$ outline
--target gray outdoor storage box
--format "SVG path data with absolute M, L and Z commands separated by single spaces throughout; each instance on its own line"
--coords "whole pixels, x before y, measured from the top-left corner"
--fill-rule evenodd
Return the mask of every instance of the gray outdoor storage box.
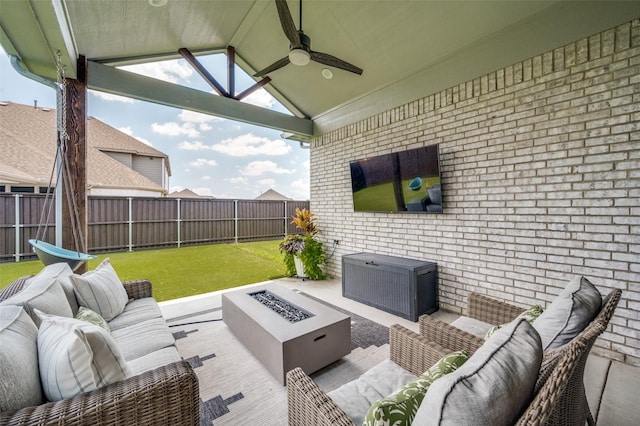
M 437 264 L 433 262 L 368 253 L 359 253 L 342 256 L 342 293 L 343 297 L 349 298 L 416 322 L 421 314 L 430 314 L 438 310 L 438 293 Z

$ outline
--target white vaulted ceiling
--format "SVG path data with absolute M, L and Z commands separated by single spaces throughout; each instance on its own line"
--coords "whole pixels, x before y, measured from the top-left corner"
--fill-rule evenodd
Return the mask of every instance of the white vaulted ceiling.
M 304 0 L 302 22 L 304 31 L 311 39 L 311 49 L 334 55 L 363 69 L 361 76 L 334 68 L 331 80 L 323 78 L 320 71 L 327 66 L 312 62 L 305 66 L 290 65 L 269 74 L 271 81 L 265 88 L 298 116 L 312 119 L 317 134 L 467 80 L 640 16 L 638 1 L 542 1 Z M 0 0 L 0 41 L 7 52 L 17 56 L 25 68 L 37 74 L 51 78 L 55 76 L 55 51 L 61 51 L 72 70 L 77 55 L 84 55 L 89 61 L 112 65 L 180 57 L 177 50 L 186 46 L 194 55 L 225 51 L 228 45 L 235 46 L 237 63 L 250 75 L 288 54 L 289 43 L 282 31 L 274 0 L 169 0 L 165 6 L 153 7 L 145 0 Z M 299 2 L 291 0 L 287 3 L 298 27 Z

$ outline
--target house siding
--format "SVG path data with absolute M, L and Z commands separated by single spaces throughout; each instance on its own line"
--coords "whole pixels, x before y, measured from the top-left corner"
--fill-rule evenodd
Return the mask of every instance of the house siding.
M 474 291 L 524 306 L 551 301 L 573 276 L 585 275 L 606 295 L 612 287 L 623 289 L 622 299 L 608 329 L 597 342 L 596 352 L 635 365 L 640 365 L 640 19 L 627 23 L 490 73 L 315 138 L 311 150 L 311 203 L 325 242 L 340 241 L 326 269 L 331 276 L 341 277 L 341 255 L 364 251 L 438 262 L 441 308 L 460 313 L 465 311 L 467 293 Z M 439 143 L 445 214 L 437 215 L 353 212 L 349 160 L 419 147 Z
M 132 159 L 132 168 L 155 183 L 160 186 L 165 187 L 164 170 L 164 159 L 160 157 L 155 157 L 134 155 Z
M 104 152 L 103 150 L 104 153 L 122 164 L 130 168 L 134 168 L 132 166 L 132 155 L 129 153 L 110 152 L 108 151 Z

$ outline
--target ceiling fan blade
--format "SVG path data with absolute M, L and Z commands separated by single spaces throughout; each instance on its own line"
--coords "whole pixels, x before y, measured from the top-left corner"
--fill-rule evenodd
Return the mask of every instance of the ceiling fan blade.
M 277 61 L 253 75 L 255 77 L 261 77 L 267 74 L 283 67 L 290 63 L 289 57 L 287 56 Z
M 334 56 L 325 53 L 310 51 L 310 59 L 316 62 L 333 67 L 345 70 L 356 74 L 361 75 L 363 71 L 362 69 L 338 58 Z
M 287 38 L 289 39 L 291 46 L 300 46 L 300 38 L 294 22 L 292 17 L 286 0 L 276 0 L 276 4 L 279 17 L 282 28 Z

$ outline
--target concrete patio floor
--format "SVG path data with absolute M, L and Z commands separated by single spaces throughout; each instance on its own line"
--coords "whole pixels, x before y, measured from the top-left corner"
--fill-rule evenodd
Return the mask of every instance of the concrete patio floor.
M 638 393 L 640 389 L 640 368 L 628 365 L 597 355 L 592 352 L 587 363 L 584 377 L 588 400 L 593 415 L 599 426 L 640 426 L 640 407 Z M 358 302 L 342 297 L 341 280 L 311 281 L 303 281 L 299 279 L 285 278 L 271 281 L 289 288 L 299 290 L 317 298 L 386 326 L 400 324 L 416 332 L 420 331 L 418 323 L 410 321 Z M 164 316 L 168 320 L 190 313 L 208 309 L 213 298 L 220 297 L 221 292 L 238 290 L 235 288 L 227 290 L 162 302 L 160 306 Z M 459 316 L 451 312 L 439 311 L 431 315 L 443 321 L 451 322 Z

